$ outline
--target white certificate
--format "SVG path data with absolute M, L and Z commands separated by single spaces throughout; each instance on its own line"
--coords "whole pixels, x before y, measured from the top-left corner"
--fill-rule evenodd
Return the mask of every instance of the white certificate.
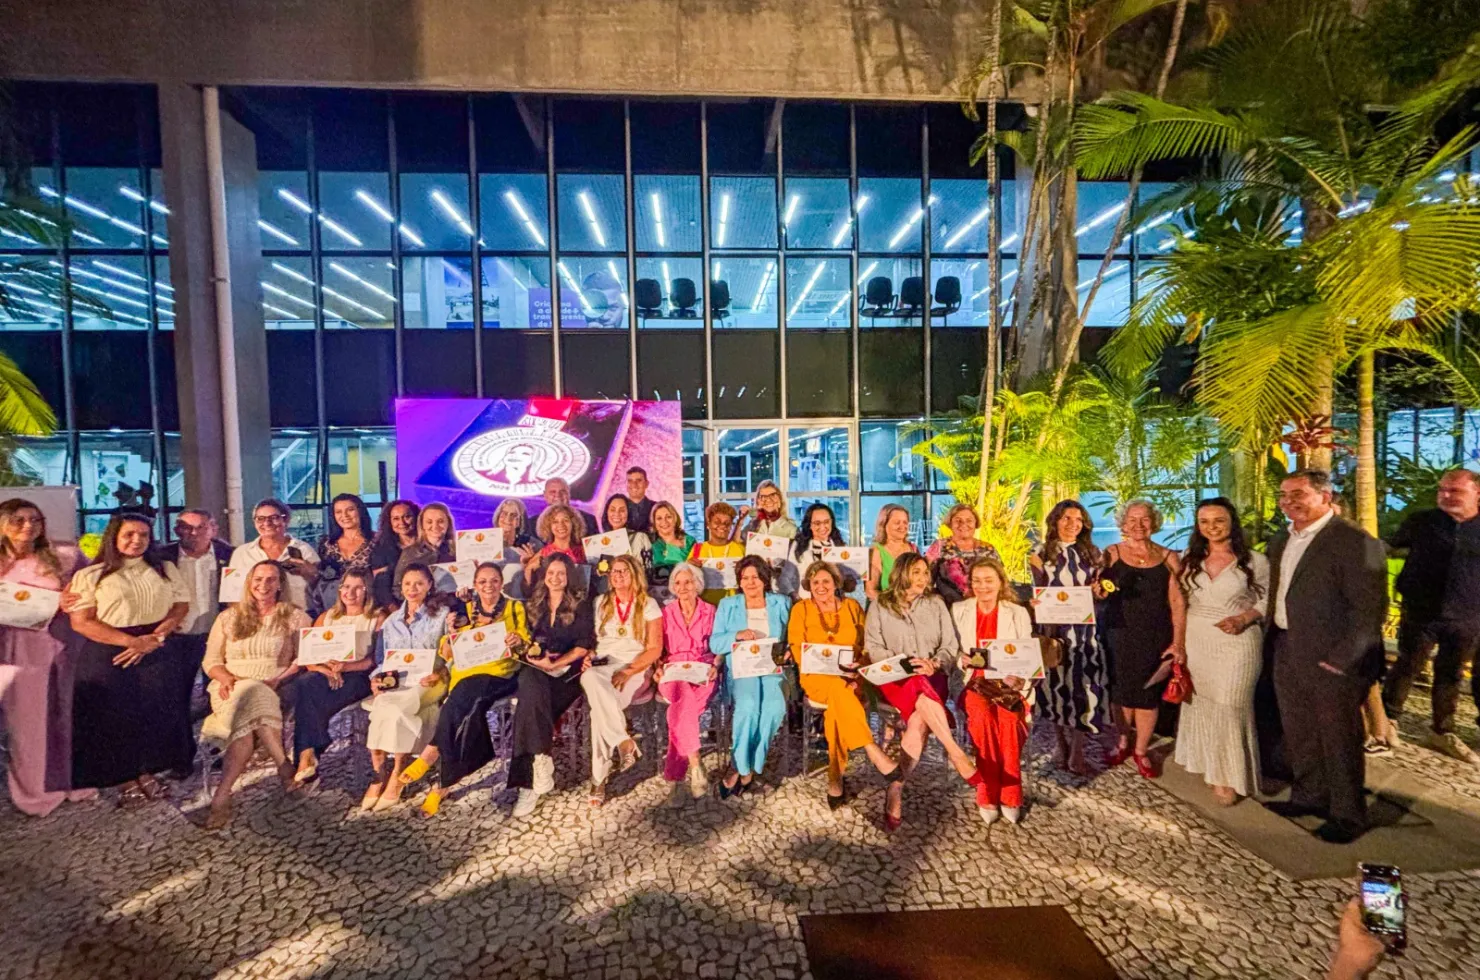
M 228 604 L 240 602 L 244 598 L 245 585 L 250 569 L 227 566 L 220 569 L 220 582 L 218 598 L 221 603 Z
M 899 656 L 861 667 L 858 672 L 870 682 L 876 685 L 881 685 L 901 681 L 913 675 L 906 670 L 905 662 L 908 658 L 904 656 Z
M 474 627 L 452 634 L 450 644 L 454 665 L 460 672 L 508 658 L 512 655 L 506 644 L 507 630 L 502 622 L 480 627 Z
M 1037 679 L 1044 676 L 1044 666 L 1039 638 L 995 639 L 988 642 L 984 648 L 987 652 L 987 666 L 982 675 L 990 679 L 1003 679 L 1010 677 Z
M 681 681 L 697 686 L 701 686 L 709 682 L 710 664 L 697 661 L 680 661 L 667 663 L 663 667 L 661 683 Z
M 865 547 L 839 546 L 833 546 L 822 549 L 822 560 L 851 569 L 859 579 L 863 579 L 867 576 L 869 564 L 869 549 Z
M 759 640 L 740 641 L 733 644 L 731 654 L 731 673 L 734 678 L 756 677 L 781 674 L 781 667 L 773 662 L 772 655 L 775 641 L 763 638 Z
M 296 663 L 301 666 L 352 661 L 361 658 L 367 648 L 371 634 L 340 626 L 301 628 Z
M 472 587 L 476 571 L 476 564 L 472 562 L 455 561 L 455 562 L 433 564 L 431 568 L 433 573 L 435 592 L 455 592 Z
M 500 527 L 458 531 L 455 540 L 455 555 L 457 562 L 476 565 L 485 562 L 500 563 L 504 557 L 503 531 Z
M 48 625 L 57 612 L 61 598 L 61 592 L 9 582 L 0 581 L 0 625 L 30 629 L 39 629 Z
M 789 557 L 793 542 L 793 538 L 770 534 L 752 533 L 747 537 L 746 554 L 759 556 L 771 561 L 786 561 Z
M 1086 625 L 1095 623 L 1093 591 L 1090 587 L 1049 586 L 1035 588 L 1034 597 L 1037 602 L 1033 614 L 1035 621 L 1040 624 Z
M 602 557 L 611 557 L 630 554 L 630 543 L 627 530 L 624 528 L 583 538 L 583 548 L 588 561 L 594 561 Z
M 843 676 L 842 667 L 854 663 L 854 647 L 847 645 L 803 643 L 801 653 L 800 673 Z
M 387 651 L 380 667 L 374 673 L 378 675 L 394 671 L 406 673 L 407 682 L 415 682 L 433 672 L 435 666 L 437 653 L 436 649 L 403 649 Z
M 727 589 L 735 589 L 737 585 L 735 566 L 738 559 L 726 558 L 705 558 L 700 560 L 705 581 L 704 586 L 706 590 Z

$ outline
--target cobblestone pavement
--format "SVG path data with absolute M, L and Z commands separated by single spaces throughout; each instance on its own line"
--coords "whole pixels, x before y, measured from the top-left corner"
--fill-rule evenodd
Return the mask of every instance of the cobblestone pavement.
M 906 825 L 891 837 L 881 827 L 882 784 L 855 767 L 858 799 L 835 813 L 826 808 L 822 775 L 785 779 L 778 790 L 750 800 L 671 803 L 651 745 L 638 769 L 618 778 L 608 806 L 594 812 L 563 758 L 560 787 L 527 822 L 512 821 L 498 774 L 487 775 L 428 823 L 410 805 L 372 817 L 352 812 L 360 792 L 350 750 L 336 748 L 324 760 L 324 789 L 302 800 L 285 800 L 261 769 L 239 793 L 234 826 L 216 836 L 197 829 L 180 808 L 161 803 L 127 814 L 106 801 L 67 806 L 42 821 L 0 814 L 0 978 L 351 977 L 809 977 L 797 914 L 1050 903 L 1066 905 L 1123 978 L 1321 977 L 1340 907 L 1354 891 L 1352 879 L 1292 882 L 1227 838 L 1199 814 L 1125 767 L 1078 786 L 1035 776 L 1036 805 L 1022 826 L 982 825 L 968 792 L 937 758 L 928 760 L 906 786 Z M 1380 977 L 1480 977 L 1480 872 L 1410 875 L 1411 953 Z M 1480 796 L 1480 771 L 1410 744 L 1393 757 L 1401 764 Z M 1407 716 L 1411 736 L 1422 728 L 1426 701 Z M 787 745 L 795 771 L 797 737 Z

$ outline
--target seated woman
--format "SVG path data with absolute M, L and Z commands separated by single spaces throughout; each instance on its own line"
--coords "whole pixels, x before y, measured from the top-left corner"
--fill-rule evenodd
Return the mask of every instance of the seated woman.
M 976 773 L 982 778 L 976 787 L 977 807 L 988 826 L 1001 817 L 1014 824 L 1020 822 L 1022 809 L 1021 754 L 1028 733 L 1027 722 L 1034 695 L 1032 679 L 1013 677 L 988 681 L 980 670 L 970 669 L 963 652 L 961 667 L 967 680 L 959 702 L 966 715 L 969 731 L 976 750 Z M 995 639 L 1026 639 L 1032 636 L 1032 621 L 1027 609 L 1019 604 L 1004 567 L 994 558 L 978 558 L 968 570 L 972 597 L 954 604 L 950 610 L 963 651 L 983 647 Z
M 874 663 L 894 657 L 906 657 L 913 671 L 906 679 L 877 686 L 882 697 L 899 713 L 906 727 L 900 741 L 906 775 L 917 765 L 929 734 L 935 734 L 958 773 L 973 787 L 982 782 L 971 759 L 955 741 L 945 704 L 948 693 L 948 673 L 960 650 L 948 608 L 931 590 L 929 565 L 919 553 L 905 552 L 898 556 L 889 585 L 870 608 L 865 626 L 865 648 L 868 659 Z M 902 821 L 901 810 L 891 807 L 884 822 L 891 831 Z
M 404 782 L 402 775 L 413 754 L 421 749 L 434 729 L 438 703 L 446 689 L 444 677 L 434 670 L 409 686 L 386 689 L 378 678 L 372 678 L 373 700 L 371 704 L 369 730 L 366 741 L 372 759 L 372 779 L 360 806 L 365 810 L 385 810 L 399 803 Z M 433 600 L 433 575 L 426 565 L 415 563 L 404 568 L 399 585 L 404 601 L 382 624 L 377 644 L 382 664 L 388 650 L 438 650 L 447 630 L 446 615 Z M 388 755 L 393 759 L 390 769 L 385 768 Z
M 614 751 L 619 757 L 618 772 L 625 772 L 641 755 L 627 728 L 625 710 L 648 686 L 648 672 L 662 654 L 662 613 L 658 602 L 647 595 L 645 577 L 640 562 L 629 554 L 611 558 L 610 590 L 595 603 L 596 646 L 594 655 L 580 679 L 590 710 L 592 758 L 591 806 L 601 806 L 605 801 L 605 784 L 611 772 Z
M 558 554 L 548 557 L 527 603 L 527 615 L 533 643 L 518 676 L 518 698 L 514 719 L 514 749 L 507 786 L 519 790 L 513 816 L 528 817 L 534 810 L 540 797 L 554 790 L 554 763 L 550 755 L 555 727 L 568 708 L 582 695 L 581 675 L 596 644 L 595 625 L 591 606 L 582 592 L 572 587 L 575 565 L 567 555 Z
M 204 824 L 205 830 L 223 829 L 230 820 L 232 791 L 257 748 L 272 758 L 285 791 L 294 790 L 294 767 L 283 751 L 281 706 L 277 687 L 298 670 L 294 665 L 300 630 L 311 623 L 305 612 L 283 600 L 283 572 L 276 562 L 264 561 L 254 565 L 248 574 L 244 599 L 219 614 L 209 634 L 202 668 L 212 683 L 207 685 L 212 711 L 201 727 L 201 738 L 224 752 L 221 777 Z
M 438 766 L 438 775 L 421 806 L 426 817 L 436 816 L 444 796 L 456 783 L 494 760 L 494 750 L 486 716 L 497 701 L 514 696 L 518 689 L 519 659 L 512 657 L 459 670 L 448 637 L 440 648 L 441 669 L 449 674 L 449 693 L 439 711 L 433 740 L 402 774 L 402 781 L 409 784 L 424 777 L 431 766 Z M 472 597 L 453 613 L 453 635 L 501 623 L 506 631 L 505 646 L 513 650 L 529 640 L 524 603 L 504 596 L 502 570 L 494 563 L 482 563 L 476 569 Z
M 781 673 L 757 677 L 735 678 L 732 665 L 728 680 L 734 703 L 732 723 L 732 770 L 721 783 L 718 790 L 721 800 L 764 785 L 753 781 L 764 767 L 769 746 L 785 718 L 786 706 Z M 770 591 L 771 567 L 762 557 L 745 556 L 736 563 L 740 593 L 723 599 L 718 606 L 710 646 L 712 652 L 730 662 L 728 655 L 737 641 L 768 640 L 778 644 L 784 640 L 790 599 Z
M 689 794 L 696 799 L 702 798 L 709 789 L 700 758 L 699 720 L 712 695 L 717 674 L 710 639 L 714 626 L 715 608 L 701 599 L 702 573 L 686 561 L 672 566 L 667 585 L 673 597 L 662 611 L 662 630 L 665 653 L 656 677 L 660 696 L 668 702 L 667 717 L 669 739 L 663 778 L 673 784 L 675 800 L 680 799 L 682 781 L 687 777 Z M 681 680 L 664 681 L 664 673 L 669 666 L 683 663 L 697 663 L 705 666 L 705 681 L 699 684 Z M 661 503 L 654 510 L 655 516 L 663 507 L 672 507 Z
M 540 515 L 537 525 L 537 536 L 547 543 L 537 552 L 522 559 L 526 590 L 535 584 L 537 573 L 544 567 L 543 560 L 553 555 L 563 555 L 576 567 L 583 566 L 586 560 L 581 539 L 579 535 L 584 525 L 575 511 L 566 505 L 556 504 L 547 507 Z M 572 582 L 577 582 L 576 576 L 572 575 Z
M 705 512 L 707 539 L 693 546 L 688 561 L 703 569 L 705 560 L 725 559 L 733 562 L 745 556 L 745 548 L 743 543 L 731 540 L 736 514 L 734 507 L 721 501 L 710 505 Z M 702 594 L 705 601 L 716 606 L 724 598 L 735 594 L 735 588 L 714 586 L 705 588 Z M 705 570 L 706 583 L 712 584 L 714 576 Z
M 800 683 L 808 700 L 824 706 L 824 732 L 828 747 L 828 805 L 835 810 L 848 802 L 844 780 L 849 752 L 863 748 L 871 762 L 890 782 L 885 805 L 898 794 L 905 769 L 891 760 L 874 741 L 864 708 L 857 695 L 857 680 L 853 677 L 801 672 Z M 803 644 L 825 644 L 852 647 L 856 661 L 863 648 L 864 614 L 856 600 L 842 596 L 844 577 L 839 567 L 817 560 L 806 569 L 803 584 L 811 596 L 793 605 L 788 626 L 788 641 L 793 659 L 801 666 Z
M 294 721 L 294 754 L 297 760 L 296 783 L 305 784 L 317 777 L 319 756 L 331 745 L 329 725 L 335 714 L 372 696 L 370 674 L 376 664 L 368 642 L 385 618 L 372 606 L 373 574 L 370 570 L 348 570 L 341 578 L 336 602 L 316 619 L 315 627 L 339 626 L 363 635 L 365 656 L 353 661 L 316 664 L 305 667 L 283 691 L 284 706 L 292 706 Z

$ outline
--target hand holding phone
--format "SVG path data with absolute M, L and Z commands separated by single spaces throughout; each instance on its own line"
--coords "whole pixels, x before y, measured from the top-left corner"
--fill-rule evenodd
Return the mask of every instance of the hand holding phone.
M 1399 870 L 1396 866 L 1362 863 L 1359 868 L 1361 874 L 1360 895 L 1362 923 L 1371 934 L 1382 942 L 1389 954 L 1400 955 L 1407 945 L 1406 922 L 1406 899 Z

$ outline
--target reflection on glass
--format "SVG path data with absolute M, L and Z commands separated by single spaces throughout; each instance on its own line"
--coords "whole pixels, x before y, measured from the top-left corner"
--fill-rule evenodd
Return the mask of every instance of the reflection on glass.
M 775 329 L 780 321 L 777 315 L 778 278 L 774 259 L 724 257 L 713 259 L 711 263 L 711 305 L 715 328 L 738 328 Z
M 662 326 L 669 329 L 683 327 L 702 329 L 703 283 L 702 259 L 694 258 L 642 258 L 637 260 L 637 280 L 634 290 L 634 302 L 641 326 Z M 662 323 L 649 323 L 658 320 Z
M 313 300 L 315 288 L 311 275 L 311 267 L 308 258 L 286 257 L 264 257 L 262 265 L 263 278 L 260 282 L 265 324 L 268 329 L 312 329 L 315 307 Z
M 392 220 L 387 206 L 389 201 L 389 176 L 384 173 L 345 173 L 319 172 L 321 244 L 325 250 L 389 249 Z M 402 227 L 403 245 L 415 246 L 417 236 L 408 228 Z
M 553 317 L 548 258 L 527 256 L 490 256 L 485 254 L 482 258 L 482 300 L 484 329 L 551 329 Z M 585 326 L 583 317 L 578 325 Z
M 17 437 L 10 461 L 11 467 L 19 478 L 36 485 L 59 485 L 73 482 L 68 465 L 68 441 L 66 436 L 49 436 L 45 437 Z
M 634 179 L 635 230 L 636 246 L 639 251 L 664 251 L 697 252 L 701 249 L 699 216 L 700 208 L 699 178 L 695 176 L 652 176 L 636 175 Z
M 160 503 L 156 462 L 151 434 L 146 431 L 106 432 L 86 432 L 79 433 L 79 453 L 80 501 L 83 509 L 111 509 L 123 506 L 156 506 Z
M 850 301 L 853 295 L 849 261 L 845 258 L 819 259 L 789 259 L 787 265 L 788 327 L 848 328 L 850 324 Z
M 1118 261 L 1111 264 L 1090 308 L 1084 318 L 1085 326 L 1122 326 L 1129 315 L 1131 287 L 1129 274 L 1130 264 L 1124 261 Z M 1098 260 L 1078 262 L 1079 285 L 1078 290 L 1078 303 L 1082 306 L 1088 297 L 1102 262 Z
M 54 260 L 38 256 L 0 255 L 0 279 L 9 301 L 9 306 L 0 306 L 0 330 L 39 330 L 59 329 L 63 318 L 61 299 L 60 278 L 50 263 Z
M 792 494 L 834 491 L 846 491 L 849 487 L 849 441 L 847 427 L 788 428 L 789 489 Z
M 73 307 L 74 326 L 78 329 L 98 330 L 115 329 L 144 329 L 148 327 L 151 309 L 149 285 L 143 256 L 111 256 L 104 258 L 73 256 L 70 267 L 70 278 L 76 294 Z M 154 306 L 161 311 L 173 311 L 174 301 L 171 289 L 155 284 Z M 48 260 L 48 266 L 54 270 L 61 268 L 55 260 Z
M 563 257 L 558 261 L 559 289 L 563 329 L 584 327 L 626 329 L 628 321 L 628 310 L 631 304 L 625 281 L 625 264 L 617 258 L 587 257 Z
M 543 174 L 515 173 L 511 174 L 481 174 L 479 178 L 482 246 L 487 250 L 508 251 L 545 251 L 548 247 L 548 220 L 546 179 Z
M 168 297 L 171 303 L 160 303 L 156 309 L 160 329 L 173 329 L 175 319 L 174 288 L 171 281 L 169 260 L 166 254 L 155 257 L 155 291 L 161 299 Z
M 1124 212 L 1128 183 L 1104 181 L 1080 181 L 1077 186 L 1077 219 L 1075 233 L 1080 254 L 1103 254 L 1109 247 L 1111 238 Z M 1123 236 L 1116 250 L 1117 254 L 1128 253 L 1130 247 L 1129 236 Z
M 780 437 L 778 428 L 763 429 L 723 429 L 717 433 L 717 462 L 719 473 L 719 490 L 722 497 L 735 498 L 732 502 L 749 504 L 755 488 L 763 480 L 779 480 Z
M 465 174 L 405 173 L 400 175 L 401 191 L 403 250 L 468 250 L 475 235 L 469 219 L 468 182 Z
M 559 247 L 563 251 L 625 252 L 626 233 L 623 176 L 608 174 L 559 174 L 557 178 L 559 223 Z
M 73 222 L 71 245 L 77 249 L 102 248 L 143 248 L 148 236 L 144 228 L 142 210 L 147 199 L 138 185 L 139 171 L 131 168 L 106 168 L 72 167 L 65 171 L 66 187 L 65 194 L 53 186 L 51 175 L 47 173 L 35 186 L 43 201 L 64 210 L 68 219 Z M 162 234 L 155 243 L 168 243 Z M 155 201 L 160 213 L 164 210 L 162 203 Z
M 1179 229 L 1185 233 L 1190 229 L 1185 208 L 1156 207 L 1152 213 L 1146 214 L 1134 230 L 1135 244 L 1138 254 L 1146 256 L 1157 256 L 1165 254 L 1175 246 L 1176 240 L 1173 229 Z M 1154 203 L 1157 198 L 1179 186 L 1171 183 L 1144 183 L 1138 191 L 1138 208 Z
M 785 183 L 785 197 L 782 221 L 788 247 L 801 249 L 842 249 L 850 247 L 852 240 L 848 180 L 840 178 L 788 178 Z M 917 196 L 919 184 L 915 182 Z
M 285 250 L 307 250 L 309 246 L 309 215 L 312 210 L 308 203 L 308 181 L 306 171 L 259 171 L 258 184 L 259 227 L 261 246 L 264 251 Z
M 323 265 L 324 284 L 322 288 L 326 315 L 326 327 L 391 328 L 394 324 L 394 306 L 396 302 L 392 289 L 392 268 L 385 258 L 325 258 Z
M 928 297 L 922 273 L 922 262 L 917 258 L 903 259 L 878 256 L 861 256 L 859 260 L 861 268 L 857 283 L 862 292 L 860 308 L 860 326 L 882 327 L 922 324 Z
M 711 249 L 775 248 L 777 222 L 774 178 L 760 177 L 711 177 Z
M 898 254 L 918 254 L 922 248 L 925 209 L 921 204 L 921 182 L 916 179 L 892 178 L 865 178 L 859 180 L 859 214 L 860 250 Z M 937 194 L 932 193 L 930 201 L 932 207 L 940 202 Z
M 914 455 L 911 450 L 925 438 L 922 433 L 909 429 L 917 423 L 892 421 L 884 422 L 868 421 L 860 429 L 862 491 L 922 491 L 926 489 L 928 474 L 924 460 Z
M 988 185 L 985 180 L 964 180 L 938 179 L 931 182 L 931 191 L 939 200 L 932 210 L 932 254 L 981 253 L 987 252 L 990 209 Z

